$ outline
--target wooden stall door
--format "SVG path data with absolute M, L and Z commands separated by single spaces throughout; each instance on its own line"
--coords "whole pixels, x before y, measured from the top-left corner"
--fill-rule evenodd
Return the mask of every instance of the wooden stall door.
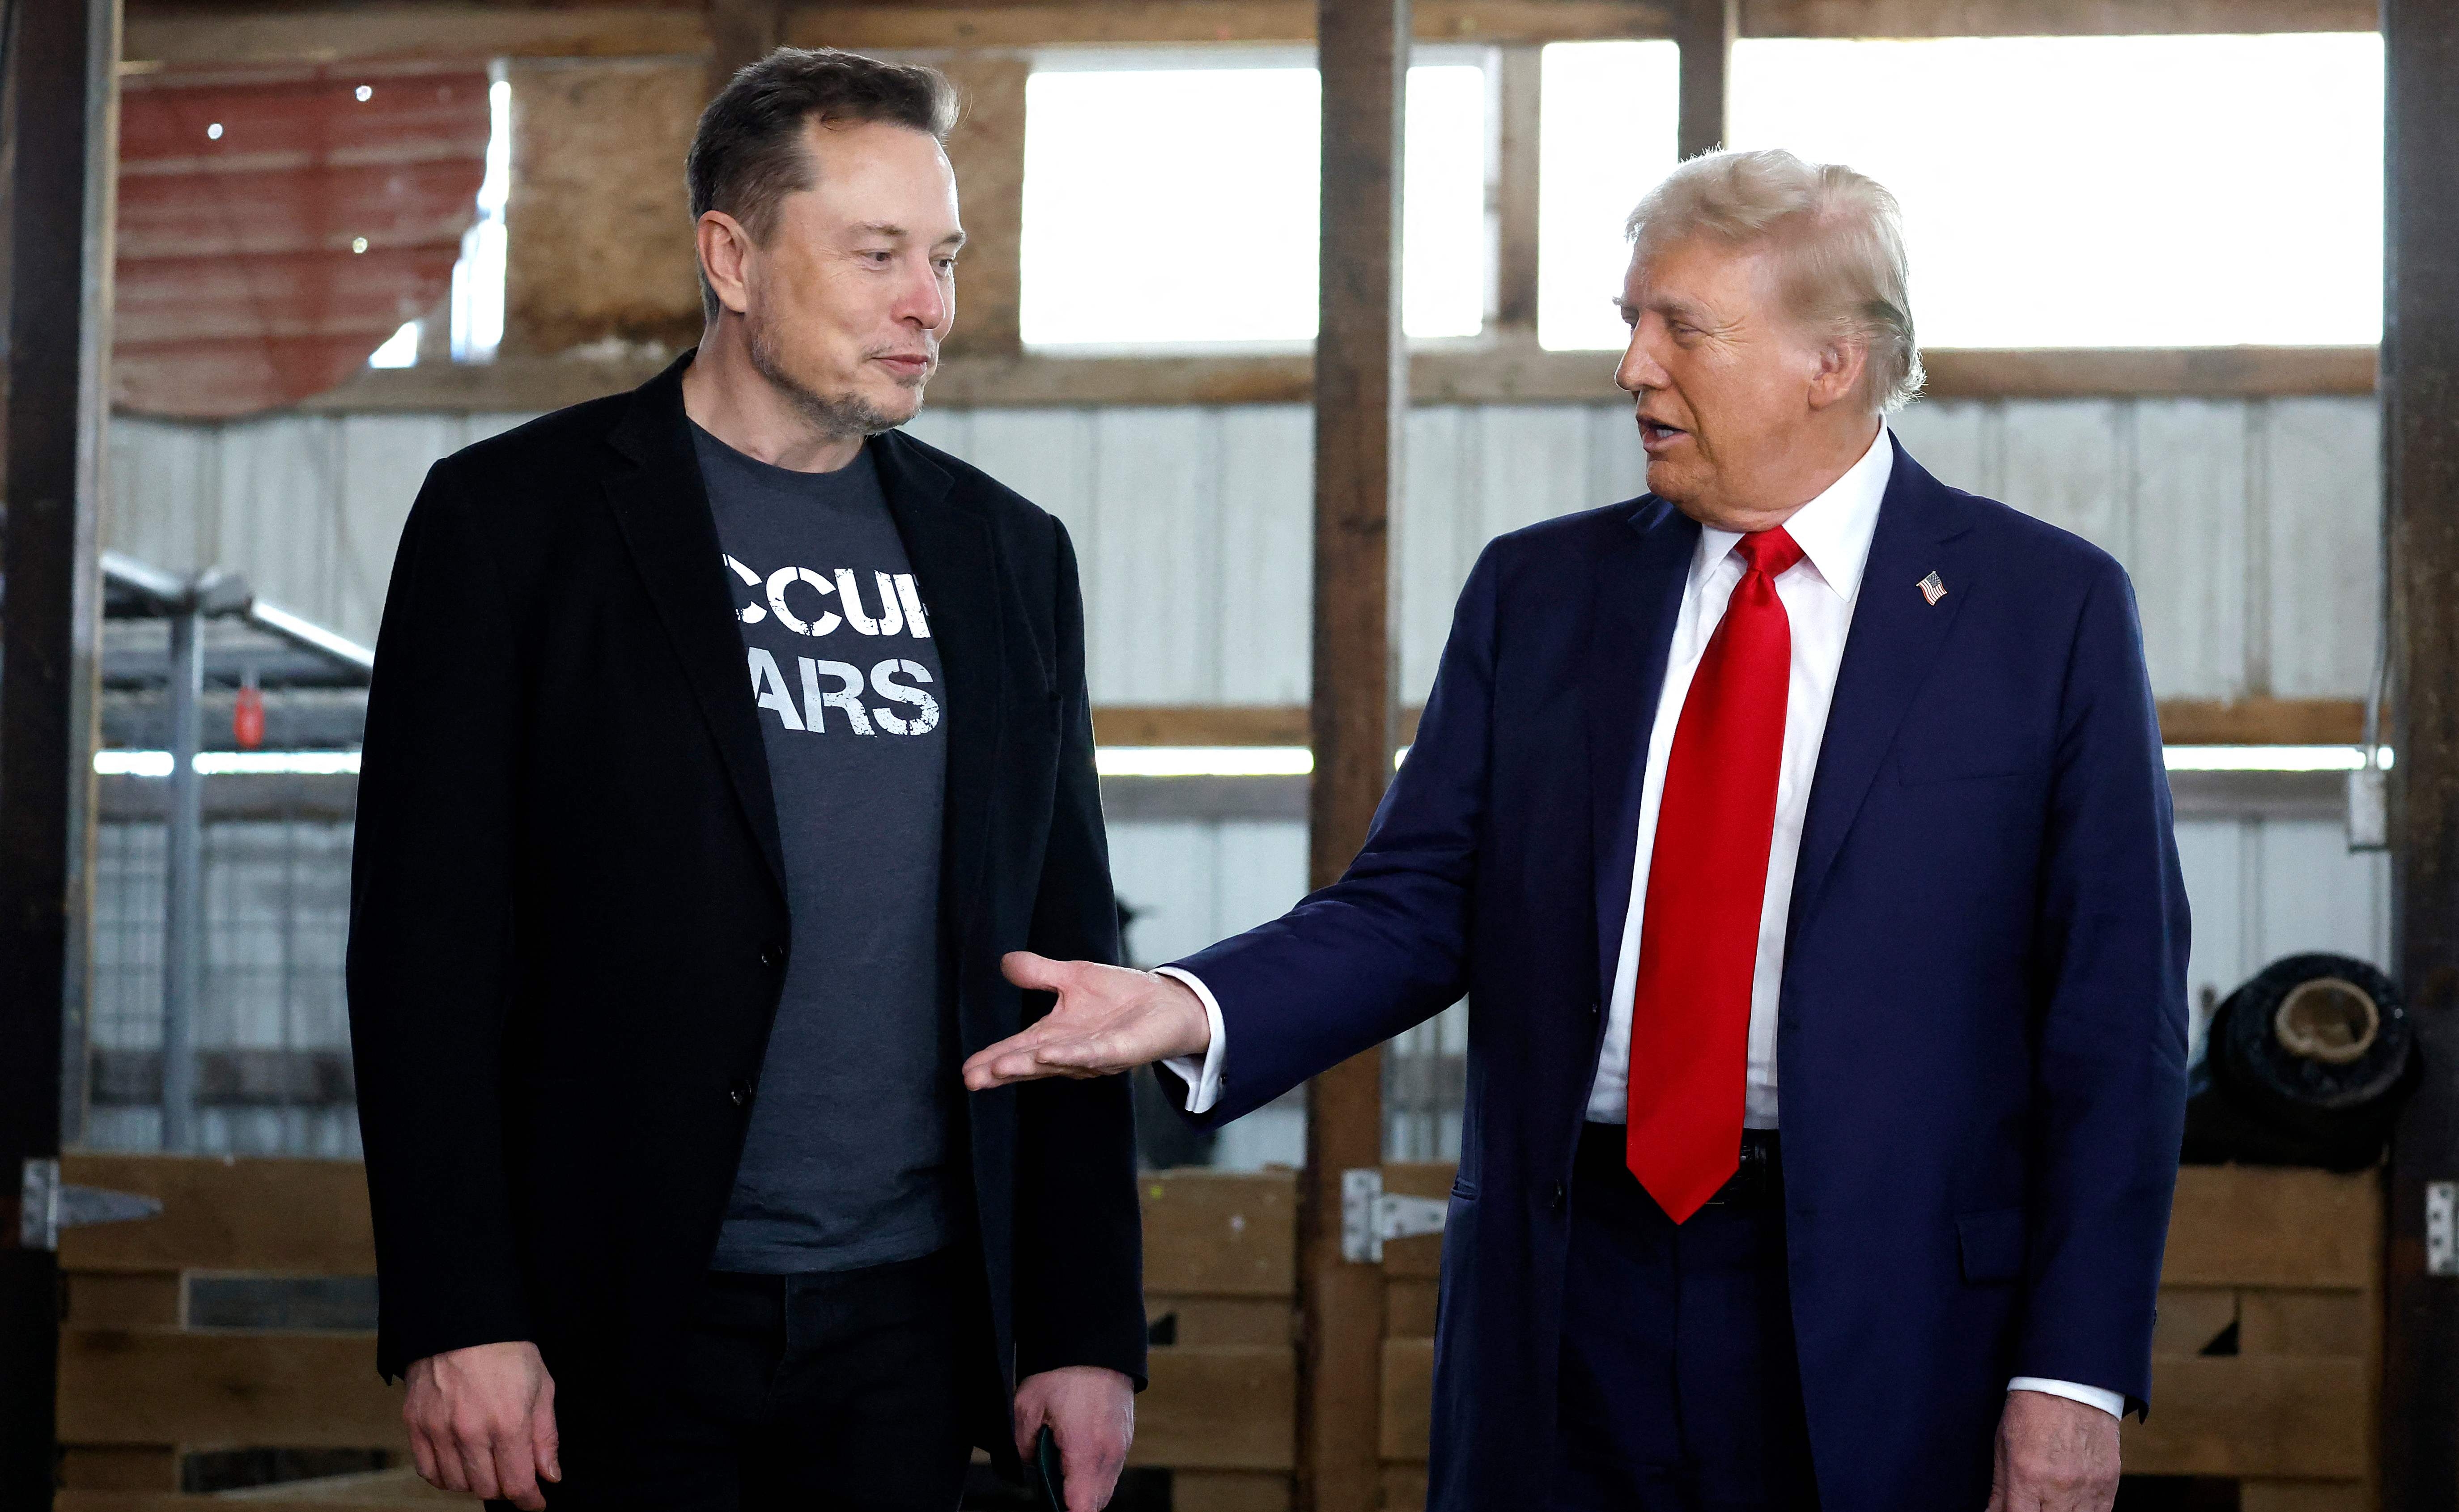
M 2315 1170 L 2192 1166 L 2181 1170 L 2163 1275 L 2154 1350 L 2154 1409 L 2146 1420 L 2125 1423 L 2122 1454 L 2128 1474 L 2236 1480 L 2243 1512 L 2371 1512 L 2380 1504 L 2375 1443 L 2376 1389 L 2381 1354 L 2382 1197 L 2379 1172 L 2342 1176 Z M 1440 1236 L 1387 1241 L 1381 1446 L 1385 1512 L 1419 1512 L 1425 1500 Z M 1386 1165 L 1385 1191 L 1432 1198 L 1448 1194 L 1455 1166 L 1430 1163 Z

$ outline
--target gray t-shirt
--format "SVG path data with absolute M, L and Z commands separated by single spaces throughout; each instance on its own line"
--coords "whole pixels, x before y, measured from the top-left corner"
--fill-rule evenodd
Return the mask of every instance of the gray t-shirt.
M 694 440 L 733 595 L 775 799 L 791 917 L 789 958 L 735 1185 L 713 1263 L 718 1270 L 765 1273 L 847 1270 L 919 1257 L 942 1248 L 951 1237 L 945 1167 L 956 1085 L 951 1033 L 942 1020 L 938 904 L 945 749 L 940 666 L 923 605 L 868 448 L 844 469 L 818 474 L 777 468 L 738 452 L 694 426 Z

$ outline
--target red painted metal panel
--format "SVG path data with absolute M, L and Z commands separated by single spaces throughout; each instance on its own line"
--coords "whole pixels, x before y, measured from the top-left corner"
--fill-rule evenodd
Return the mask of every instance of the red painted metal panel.
M 484 165 L 477 159 L 447 159 L 431 162 L 358 166 L 318 166 L 274 171 L 122 177 L 117 225 L 121 258 L 221 256 L 317 251 L 351 255 L 359 240 L 371 248 L 454 243 L 471 221 Z
M 405 249 L 373 249 L 345 264 L 328 253 L 309 252 L 245 257 L 146 258 L 121 261 L 116 273 L 115 338 L 121 355 L 150 345 L 210 339 L 242 341 L 263 336 L 372 334 L 379 343 L 406 322 L 425 316 L 449 284 L 458 242 Z
M 267 167 L 276 162 L 386 160 L 408 150 L 481 159 L 488 139 L 487 75 L 483 71 L 384 76 L 339 73 L 321 77 L 179 82 L 179 75 L 154 75 L 128 79 L 123 94 L 120 146 L 122 172 L 189 171 L 246 160 Z
M 162 415 L 229 417 L 295 403 L 345 382 L 395 328 L 434 310 L 448 292 L 461 237 L 473 219 L 489 134 L 488 77 L 466 65 L 273 71 L 171 71 L 128 78 L 123 94 L 116 275 L 116 398 L 122 408 Z

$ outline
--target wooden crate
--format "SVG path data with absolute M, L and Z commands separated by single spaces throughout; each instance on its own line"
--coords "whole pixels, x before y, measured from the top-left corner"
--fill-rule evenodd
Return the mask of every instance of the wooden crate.
M 357 1162 L 86 1154 L 63 1163 L 67 1181 L 160 1198 L 165 1211 L 150 1221 L 70 1230 L 61 1249 L 70 1309 L 62 1333 L 59 1417 L 66 1485 L 58 1512 L 170 1512 L 232 1501 L 178 1494 L 180 1455 L 200 1447 L 378 1448 L 408 1458 L 398 1391 L 374 1376 L 372 1336 L 365 1333 L 190 1328 L 184 1301 L 194 1277 L 231 1274 L 289 1277 L 371 1276 L 375 1263 L 363 1171 Z M 1148 1315 L 1168 1319 L 1175 1342 L 1155 1348 L 1131 1463 L 1170 1468 L 1181 1512 L 1287 1512 L 1295 1442 L 1296 1359 L 1293 1328 L 1295 1260 L 1295 1179 L 1288 1172 L 1243 1176 L 1195 1168 L 1143 1178 Z M 299 1506 L 429 1505 L 452 1500 L 399 1470 L 253 1491 L 243 1497 Z
M 150 1220 L 72 1229 L 63 1235 L 60 1257 L 67 1305 L 60 1339 L 58 1436 L 63 1449 L 61 1512 L 143 1512 L 224 1500 L 179 1495 L 180 1457 L 194 1449 L 379 1449 L 408 1460 L 400 1391 L 376 1376 L 371 1332 L 200 1328 L 188 1316 L 191 1287 L 201 1277 L 288 1279 L 373 1276 L 374 1255 L 363 1168 L 354 1161 L 87 1154 L 66 1157 L 62 1174 L 68 1182 L 158 1198 L 164 1211 Z M 348 1477 L 357 1506 L 443 1499 L 392 1472 L 370 1482 Z
M 1190 1168 L 1145 1175 L 1140 1184 L 1145 1233 L 1145 1288 L 1148 1318 L 1172 1341 L 1150 1349 L 1150 1384 L 1137 1403 L 1137 1430 L 1129 1463 L 1171 1469 L 1173 1505 L 1181 1512 L 1288 1512 L 1295 1448 L 1297 1362 L 1293 1330 L 1295 1276 L 1295 1179 L 1289 1171 L 1243 1174 Z
M 2374 1173 L 2346 1176 L 2299 1169 L 2193 1166 L 2181 1169 L 2163 1275 L 2154 1352 L 2154 1409 L 2148 1420 L 2125 1422 L 2122 1453 L 2128 1473 L 2238 1480 L 2244 1512 L 2370 1512 L 2378 1503 L 2373 1438 L 2380 1361 L 2381 1186 Z M 1433 1297 L 1439 1240 L 1419 1239 L 1387 1245 L 1387 1334 L 1382 1363 L 1385 1508 L 1421 1507 L 1431 1408 Z M 1448 1190 L 1452 1167 L 1441 1166 L 1387 1166 L 1386 1189 L 1433 1197 Z M 2203 1354 L 2233 1332 L 2235 1354 Z

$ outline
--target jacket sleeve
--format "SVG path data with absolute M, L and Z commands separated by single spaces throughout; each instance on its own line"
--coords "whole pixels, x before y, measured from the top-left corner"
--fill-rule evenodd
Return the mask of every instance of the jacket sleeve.
M 512 854 L 519 684 L 506 589 L 477 530 L 473 503 L 447 461 L 431 470 L 404 528 L 383 618 L 368 707 L 354 843 L 347 980 L 362 1133 L 376 1240 L 380 1292 L 378 1371 L 391 1378 L 419 1358 L 461 1347 L 532 1336 L 516 1259 L 501 1103 L 505 1011 L 512 985 Z
M 2131 588 L 2117 564 L 2109 561 L 2086 593 L 2067 669 L 2042 863 L 2033 1102 L 2034 1173 L 2028 1250 L 2028 1304 L 2013 1374 L 2078 1382 L 2122 1393 L 2138 1412 L 2149 1403 L 2151 1328 L 2184 1123 L 2188 918 L 2160 738 Z
M 1289 914 L 1171 964 L 1203 981 L 1220 1008 L 1226 1035 L 1218 1101 L 1199 1122 L 1222 1124 L 1257 1108 L 1300 1082 L 1441 1011 L 1466 991 L 1470 909 L 1487 798 L 1499 569 L 1490 544 L 1468 578 L 1414 744 L 1379 806 L 1361 850 L 1339 880 L 1301 900 Z
M 1016 1296 L 1019 1376 L 1064 1366 L 1090 1365 L 1118 1370 L 1143 1386 L 1146 1374 L 1140 1214 L 1136 1191 L 1134 1126 L 1128 1080 L 1114 1076 L 1083 1081 L 1049 1080 L 1019 1087 L 1018 1211 Z M 1065 529 L 1053 519 L 1057 556 L 1055 618 L 1064 727 L 1047 850 L 1029 933 L 1029 949 L 1053 958 L 1118 962 L 1119 932 L 1095 763 L 1081 592 L 1075 556 Z M 1038 1018 L 1052 1007 L 1050 994 L 1028 994 L 1025 1016 Z

